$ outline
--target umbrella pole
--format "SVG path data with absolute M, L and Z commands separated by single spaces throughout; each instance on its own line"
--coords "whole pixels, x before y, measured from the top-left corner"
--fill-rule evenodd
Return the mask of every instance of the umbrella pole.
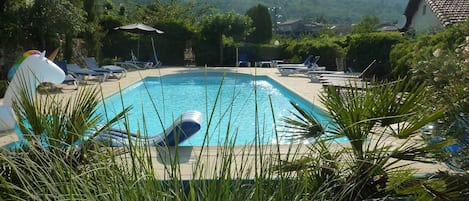
M 156 51 L 154 43 L 153 37 L 151 37 L 152 46 L 153 50 L 153 55 L 155 59 L 155 65 L 154 63 L 155 67 L 159 65 L 159 63 L 158 59 L 156 55 Z
M 139 53 L 140 51 L 140 36 L 138 39 L 137 55 L 137 59 L 141 58 L 140 57 Z

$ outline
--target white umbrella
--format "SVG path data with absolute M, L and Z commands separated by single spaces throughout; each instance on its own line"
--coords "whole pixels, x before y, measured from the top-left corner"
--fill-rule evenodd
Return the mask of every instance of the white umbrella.
M 164 32 L 160 30 L 144 24 L 138 23 L 134 23 L 136 24 L 129 24 L 127 25 L 114 28 L 114 30 L 120 30 L 132 33 L 141 34 L 163 34 Z M 156 52 L 154 44 L 153 37 L 151 37 L 153 52 L 155 59 L 156 61 L 157 59 Z M 138 40 L 137 57 L 139 57 L 140 39 Z

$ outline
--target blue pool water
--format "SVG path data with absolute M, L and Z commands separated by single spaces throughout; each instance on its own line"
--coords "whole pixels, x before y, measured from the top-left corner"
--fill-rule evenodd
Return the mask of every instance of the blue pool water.
M 291 117 L 294 109 L 289 102 L 291 100 L 316 115 L 324 125 L 328 125 L 330 121 L 329 117 L 321 110 L 269 78 L 265 76 L 253 76 L 244 74 L 232 73 L 203 73 L 185 73 L 155 77 L 149 77 L 142 80 L 105 99 L 103 104 L 107 107 L 100 106 L 98 112 L 106 113 L 108 117 L 112 117 L 126 106 L 133 106 L 128 116 L 128 121 L 131 131 L 135 132 L 139 130 L 144 133 L 142 128 L 146 128 L 148 135 L 155 135 L 161 133 L 164 129 L 172 124 L 173 120 L 186 111 L 195 110 L 202 112 L 203 116 L 203 121 L 201 130 L 182 144 L 182 146 L 222 145 L 228 143 L 237 145 L 252 144 L 256 141 L 261 144 L 286 143 L 291 143 L 285 133 L 281 117 Z M 114 125 L 114 127 L 123 129 L 124 122 Z M 274 118 L 277 125 L 275 131 Z M 277 138 L 276 133 L 280 134 Z

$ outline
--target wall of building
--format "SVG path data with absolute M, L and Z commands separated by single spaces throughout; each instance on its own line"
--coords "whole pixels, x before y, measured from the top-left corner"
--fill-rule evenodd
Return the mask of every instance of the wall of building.
M 436 16 L 432 11 L 430 7 L 427 5 L 425 1 L 421 1 L 417 11 L 414 16 L 411 25 L 416 34 L 430 33 L 439 31 L 443 29 L 444 28 L 439 21 Z

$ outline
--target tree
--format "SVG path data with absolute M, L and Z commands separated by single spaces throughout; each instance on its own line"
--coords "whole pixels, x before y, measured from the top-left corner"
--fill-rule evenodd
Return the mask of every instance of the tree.
M 374 28 L 379 22 L 379 18 L 375 16 L 371 15 L 367 15 L 362 18 L 360 22 L 352 27 L 352 33 L 367 33 L 374 32 Z
M 128 59 L 129 57 L 128 52 L 129 54 L 129 46 L 135 44 L 135 41 L 131 40 L 129 36 L 122 31 L 115 31 L 114 28 L 124 25 L 125 20 L 123 16 L 119 15 L 106 15 L 101 18 L 99 23 L 102 29 L 106 30 L 106 34 L 102 41 L 103 46 L 101 49 L 102 53 L 101 54 L 103 58 L 122 57 Z
M 223 64 L 223 50 L 224 46 L 223 39 L 224 37 L 231 38 L 235 41 L 240 41 L 244 40 L 246 36 L 250 31 L 252 23 L 251 19 L 248 17 L 240 15 L 236 13 L 230 12 L 226 12 L 228 13 L 223 13 L 211 15 L 203 19 L 202 24 L 201 36 L 204 36 L 204 41 L 218 47 L 219 53 L 219 64 Z
M 195 39 L 198 20 L 208 12 L 208 8 L 199 3 L 195 2 L 182 3 L 179 1 L 159 1 L 149 4 L 145 7 L 138 7 L 135 16 L 138 21 L 155 27 L 165 32 L 165 33 L 157 36 L 156 48 L 158 49 L 158 57 L 166 64 L 170 64 L 179 65 L 183 64 L 184 55 L 184 51 L 187 45 L 192 43 L 190 41 Z M 150 37 L 141 37 L 142 40 L 148 40 Z M 146 46 L 150 51 L 151 46 Z M 145 46 L 141 46 L 142 49 L 145 49 Z M 151 44 L 150 42 L 145 44 Z
M 29 33 L 30 29 L 28 27 L 28 23 L 26 23 L 30 21 L 28 14 L 32 6 L 27 4 L 25 0 L 19 1 L 4 1 L 0 3 L 1 8 L 0 13 L 0 24 L 2 24 L 2 28 L 0 30 L 0 38 L 9 40 L 0 40 L 0 46 L 3 48 L 12 48 L 16 47 L 20 44 L 26 43 L 30 43 L 29 38 L 30 40 Z
M 41 0 L 37 1 L 34 1 L 30 15 L 33 16 L 31 22 L 31 35 L 40 49 L 45 49 L 50 51 L 61 46 L 62 35 L 70 38 L 85 30 L 85 13 L 80 9 L 82 8 L 75 5 L 81 5 L 78 3 L 74 4 L 70 1 L 50 0 Z M 67 56 L 67 49 L 71 49 L 72 45 L 70 40 L 65 39 L 66 55 Z
M 254 30 L 253 31 L 248 37 L 248 41 L 254 43 L 266 43 L 270 41 L 272 37 L 272 24 L 271 17 L 269 13 L 268 9 L 265 5 L 258 4 L 258 5 L 249 9 L 246 13 L 246 15 L 250 17 L 253 23 Z
M 395 45 L 403 42 L 405 38 L 399 33 L 395 32 L 377 32 L 373 33 L 354 34 L 347 37 L 348 49 L 347 58 L 352 59 L 352 63 L 347 67 L 350 67 L 357 71 L 362 71 L 374 60 L 378 61 L 375 67 L 373 67 L 372 73 L 378 78 L 389 78 L 391 75 L 391 68 L 389 62 L 391 49 Z
M 97 1 L 95 0 L 83 0 L 83 7 L 87 14 L 87 18 L 86 21 L 88 30 L 86 32 L 84 37 L 87 44 L 88 56 L 94 56 L 99 58 L 100 54 L 100 50 L 101 46 L 102 46 L 101 41 L 104 36 L 104 34 L 101 29 L 101 28 L 98 23 L 99 14 L 98 10 Z
M 39 1 L 35 1 L 32 7 L 31 12 L 32 19 L 31 22 L 31 34 L 39 43 L 39 47 L 43 49 L 54 49 L 60 46 L 58 34 L 75 34 L 83 30 L 84 23 L 83 12 L 68 1 L 50 0 L 41 0 Z

